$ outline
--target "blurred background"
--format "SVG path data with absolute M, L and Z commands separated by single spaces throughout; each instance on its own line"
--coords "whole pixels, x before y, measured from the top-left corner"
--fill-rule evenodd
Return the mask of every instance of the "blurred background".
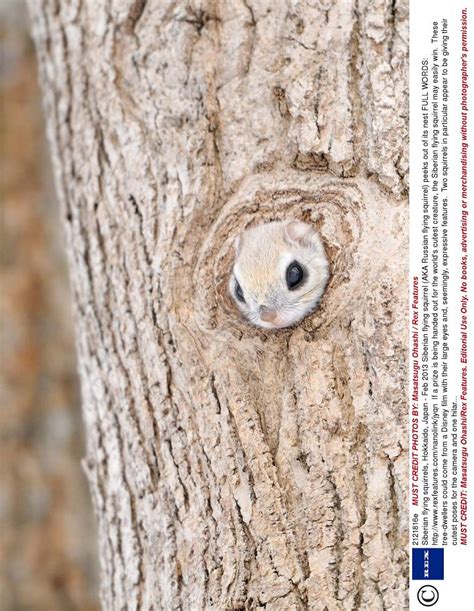
M 5 611 L 99 610 L 97 581 L 96 530 L 87 485 L 81 466 L 84 444 L 65 251 L 59 212 L 53 189 L 37 75 L 35 52 L 28 30 L 28 16 L 23 0 L 0 0 L 0 358 L 0 610 Z

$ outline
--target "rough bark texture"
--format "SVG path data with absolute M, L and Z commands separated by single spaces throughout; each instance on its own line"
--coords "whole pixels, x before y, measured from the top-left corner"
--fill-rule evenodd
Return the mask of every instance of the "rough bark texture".
M 107 609 L 401 609 L 407 606 L 406 436 L 407 168 L 407 2 L 378 0 L 180 2 L 152 0 L 30 1 L 38 50 L 59 193 L 63 202 L 73 280 L 84 410 L 88 442 L 86 465 L 99 523 L 103 605 Z M 225 294 L 234 236 L 247 225 L 292 216 L 317 223 L 331 258 L 332 277 L 320 310 L 294 329 L 268 333 L 246 325 Z
M 37 78 L 35 50 L 29 34 L 26 6 L 16 0 L 0 0 L 0 325 L 0 610 L 5 611 L 95 611 L 99 610 L 95 528 L 86 480 L 80 466 L 84 448 L 68 283 L 58 210 L 52 187 Z

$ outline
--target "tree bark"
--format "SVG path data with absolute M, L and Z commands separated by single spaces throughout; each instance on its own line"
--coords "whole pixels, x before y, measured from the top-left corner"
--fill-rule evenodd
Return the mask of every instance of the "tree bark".
M 30 0 L 59 196 L 63 203 L 72 278 L 87 446 L 86 467 L 98 519 L 103 607 L 107 609 L 407 609 L 407 293 L 407 0 L 332 0 L 131 1 Z M 300 218 L 318 225 L 331 260 L 331 279 L 320 309 L 295 328 L 270 333 L 250 326 L 239 315 L 226 292 L 235 237 L 243 228 L 264 220 Z

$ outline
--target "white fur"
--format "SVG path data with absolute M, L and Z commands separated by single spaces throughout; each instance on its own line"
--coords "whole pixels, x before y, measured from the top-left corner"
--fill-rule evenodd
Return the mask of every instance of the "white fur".
M 329 278 L 329 266 L 323 245 L 317 232 L 308 224 L 293 219 L 286 221 L 271 222 L 248 229 L 236 240 L 236 257 L 229 284 L 229 290 L 238 308 L 252 324 L 269 329 L 288 327 L 297 323 L 317 308 Z M 307 270 L 308 275 L 302 286 L 290 291 L 286 283 L 286 269 L 295 260 Z M 260 318 L 260 305 L 275 310 L 277 314 L 274 322 L 267 322 Z M 242 303 L 236 298 L 235 291 L 236 279 L 241 286 L 246 302 Z

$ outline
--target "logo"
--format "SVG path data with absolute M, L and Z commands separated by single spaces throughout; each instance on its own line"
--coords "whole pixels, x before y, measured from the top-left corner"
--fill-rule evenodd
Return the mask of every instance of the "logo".
M 439 592 L 434 586 L 430 585 L 424 585 L 418 590 L 417 597 L 418 600 L 421 605 L 426 607 L 430 607 L 434 605 L 438 602 L 439 598 Z
M 444 580 L 444 548 L 412 548 L 412 580 Z

